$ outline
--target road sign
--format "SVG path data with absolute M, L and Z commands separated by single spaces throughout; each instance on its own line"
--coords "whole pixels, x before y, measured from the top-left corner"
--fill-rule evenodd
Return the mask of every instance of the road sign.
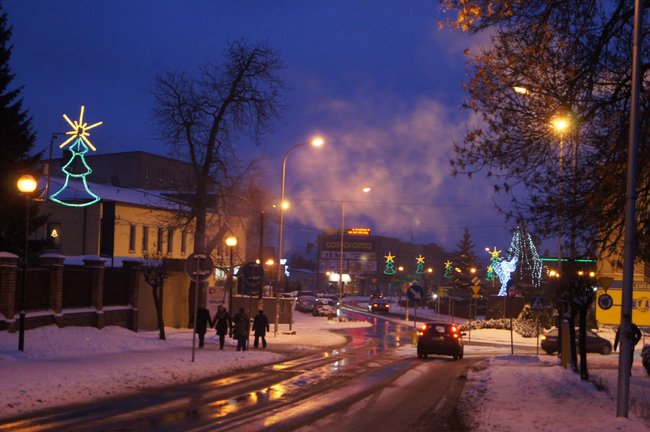
M 202 253 L 194 253 L 186 259 L 184 269 L 185 267 L 185 273 L 190 277 L 192 281 L 199 282 L 208 280 L 214 269 L 209 255 Z
M 407 292 L 407 296 L 409 300 L 415 302 L 419 302 L 423 301 L 424 297 L 424 291 L 422 287 L 416 284 L 413 284 L 408 287 Z
M 480 291 L 481 287 L 477 285 L 471 287 L 473 292 L 473 294 L 474 296 L 478 296 Z M 475 298 L 477 297 L 473 297 Z
M 603 294 L 598 297 L 598 298 L 597 302 L 599 307 L 604 310 L 609 310 L 613 305 L 613 298 L 608 294 Z
M 475 276 L 472 280 L 472 283 L 475 285 L 480 285 L 480 280 L 479 278 Z
M 600 277 L 599 276 L 598 281 L 605 292 L 609 289 L 610 286 L 613 281 L 613 278 L 611 277 Z
M 480 294 L 474 293 L 473 295 L 472 293 L 472 298 L 476 299 L 480 298 Z
M 544 298 L 542 297 L 531 297 L 531 310 L 534 311 L 540 312 L 544 310 L 545 308 L 544 302 Z
M 262 265 L 255 262 L 250 262 L 243 265 L 239 272 L 242 276 L 245 284 L 252 288 L 257 287 L 262 283 L 264 276 L 264 270 Z

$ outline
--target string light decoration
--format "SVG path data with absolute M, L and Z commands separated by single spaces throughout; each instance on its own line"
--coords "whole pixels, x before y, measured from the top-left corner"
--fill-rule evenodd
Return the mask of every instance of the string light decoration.
M 87 137 L 90 135 L 87 131 L 104 123 L 98 122 L 91 125 L 84 123 L 84 106 L 81 106 L 79 121 L 71 121 L 66 114 L 62 114 L 64 118 L 73 130 L 66 132 L 66 135 L 71 135 L 59 148 L 65 147 L 68 143 L 73 142 L 69 148 L 72 154 L 67 163 L 62 167 L 62 171 L 66 176 L 64 184 L 56 193 L 52 194 L 49 198 L 54 201 L 65 206 L 74 207 L 85 207 L 97 202 L 101 199 L 89 189 L 86 178 L 92 171 L 85 159 L 85 155 L 89 149 L 96 151 L 96 149 Z M 71 197 L 62 198 L 65 191 L 71 192 Z
M 518 259 L 520 273 L 522 277 L 528 279 L 533 287 L 539 289 L 541 285 L 542 274 L 543 268 L 543 264 L 539 257 L 536 246 L 535 246 L 529 233 L 522 226 L 517 226 L 514 232 L 512 240 L 509 249 L 509 254 L 516 256 Z
M 450 278 L 453 277 L 453 269 L 452 262 L 448 260 L 443 264 L 445 265 L 444 274 L 443 276 L 446 278 Z
M 394 275 L 396 272 L 394 264 L 394 260 L 395 256 L 392 255 L 390 251 L 389 252 L 387 256 L 385 256 L 386 260 L 386 266 L 384 272 L 384 274 L 390 275 Z
M 488 251 L 490 250 L 486 248 L 487 252 L 491 255 L 491 259 L 490 266 L 487 267 L 487 271 L 486 280 L 489 281 L 493 281 L 495 277 L 494 276 L 495 266 L 500 260 L 500 256 L 501 250 L 497 250 L 495 246 L 493 250 L 494 251 Z
M 515 254 L 510 260 L 505 260 L 497 262 L 493 267 L 499 278 L 502 285 L 498 294 L 498 296 L 506 296 L 508 291 L 507 289 L 507 285 L 511 278 L 511 273 L 516 269 L 518 258 Z
M 417 265 L 416 263 L 416 268 L 415 273 L 417 274 L 421 274 L 425 273 L 424 262 L 425 264 L 425 257 L 422 257 L 421 253 L 416 259 Z

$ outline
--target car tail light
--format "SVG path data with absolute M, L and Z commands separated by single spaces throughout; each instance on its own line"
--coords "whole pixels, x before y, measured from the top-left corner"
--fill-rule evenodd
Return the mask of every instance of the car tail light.
M 541 335 L 540 338 L 541 340 L 545 340 L 546 338 L 546 336 L 545 335 Z
M 458 333 L 454 333 L 453 336 L 454 338 L 458 338 L 459 337 Z
M 424 332 L 423 331 L 419 331 L 418 334 L 418 336 L 423 336 L 424 334 Z
M 427 329 L 427 325 L 425 323 L 421 328 L 422 332 L 423 331 Z

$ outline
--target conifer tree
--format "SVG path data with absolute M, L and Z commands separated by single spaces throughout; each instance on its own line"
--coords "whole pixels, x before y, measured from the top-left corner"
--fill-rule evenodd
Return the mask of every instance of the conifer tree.
M 31 125 L 31 118 L 23 108 L 23 101 L 21 97 L 22 87 L 12 88 L 11 84 L 15 75 L 10 71 L 10 60 L 13 48 L 10 42 L 12 29 L 8 22 L 8 17 L 0 5 L 0 171 L 2 175 L 0 179 L 0 251 L 6 251 L 21 254 L 24 237 L 24 198 L 20 196 L 16 186 L 16 182 L 19 176 L 32 170 L 35 162 L 40 158 L 40 154 L 31 157 L 30 153 L 35 141 L 35 135 Z M 32 218 L 32 226 L 43 222 L 38 218 Z

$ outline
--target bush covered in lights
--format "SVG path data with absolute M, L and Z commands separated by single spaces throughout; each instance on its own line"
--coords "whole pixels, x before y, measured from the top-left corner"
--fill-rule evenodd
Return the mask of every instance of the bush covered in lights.
M 461 325 L 462 330 L 491 329 L 497 329 L 510 330 L 510 324 L 511 320 L 508 318 L 500 318 L 496 319 L 474 321 L 467 323 Z M 537 333 L 537 321 L 534 319 L 522 318 L 512 319 L 513 330 L 525 338 L 536 337 Z M 540 333 L 545 330 L 544 322 L 540 320 L 539 329 Z

